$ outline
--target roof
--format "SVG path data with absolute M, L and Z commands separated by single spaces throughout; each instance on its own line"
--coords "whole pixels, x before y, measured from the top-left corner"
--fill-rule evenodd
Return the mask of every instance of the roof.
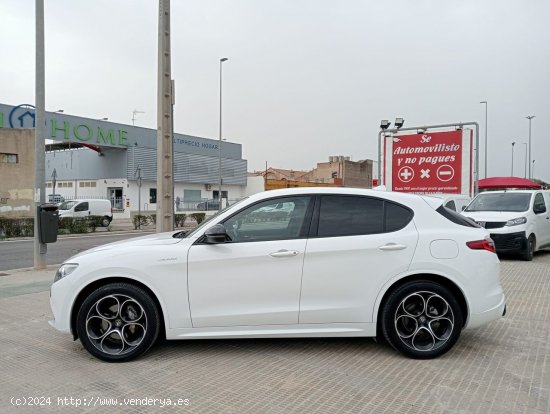
M 502 189 L 511 188 L 534 189 L 540 189 L 542 186 L 538 183 L 524 178 L 516 177 L 492 177 L 479 180 L 479 189 Z

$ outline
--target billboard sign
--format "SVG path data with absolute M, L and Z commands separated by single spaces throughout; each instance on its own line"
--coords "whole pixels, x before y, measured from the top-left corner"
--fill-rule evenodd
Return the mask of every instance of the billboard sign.
M 387 188 L 393 191 L 426 194 L 439 193 L 462 194 L 472 194 L 471 156 L 472 152 L 472 130 L 453 130 L 440 132 L 429 132 L 405 135 L 396 135 L 386 138 L 384 147 L 385 157 L 385 163 L 384 174 Z

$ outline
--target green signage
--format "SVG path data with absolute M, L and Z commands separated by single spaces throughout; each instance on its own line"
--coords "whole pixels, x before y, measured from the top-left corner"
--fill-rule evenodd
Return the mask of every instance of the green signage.
M 80 124 L 73 126 L 67 121 L 63 121 L 62 124 L 58 124 L 58 121 L 53 117 L 50 121 L 50 137 L 53 139 L 58 139 L 62 137 L 63 139 L 68 140 L 73 136 L 80 141 L 95 144 L 100 144 L 117 146 L 128 146 L 127 139 L 128 131 L 121 129 L 105 129 L 100 126 L 93 128 L 86 124 Z

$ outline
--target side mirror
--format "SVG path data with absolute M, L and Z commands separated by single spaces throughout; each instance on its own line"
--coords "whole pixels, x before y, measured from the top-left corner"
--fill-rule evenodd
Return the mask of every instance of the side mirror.
M 207 230 L 204 234 L 205 238 L 205 242 L 209 244 L 217 244 L 224 243 L 229 240 L 225 227 L 221 224 L 216 224 Z
M 461 209 L 463 212 L 467 207 L 467 205 L 463 205 Z

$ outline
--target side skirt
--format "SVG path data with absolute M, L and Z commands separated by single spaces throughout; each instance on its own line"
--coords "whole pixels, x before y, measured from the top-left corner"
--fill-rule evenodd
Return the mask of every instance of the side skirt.
M 244 326 L 218 327 L 192 328 L 171 329 L 167 330 L 166 335 L 167 339 L 203 339 L 210 338 L 214 339 L 233 338 L 295 338 L 318 337 L 371 337 L 376 336 L 376 323 L 333 323 L 331 324 L 312 324 L 278 325 Z

